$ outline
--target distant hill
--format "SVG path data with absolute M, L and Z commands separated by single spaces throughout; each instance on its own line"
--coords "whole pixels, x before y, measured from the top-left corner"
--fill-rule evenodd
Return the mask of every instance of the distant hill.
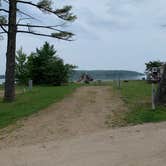
M 84 73 L 88 73 L 93 79 L 98 80 L 116 80 L 120 78 L 122 80 L 135 80 L 141 78 L 141 76 L 144 76 L 144 74 L 137 72 L 133 71 L 119 70 L 75 70 L 72 75 L 70 79 L 74 81 L 79 79 L 83 72 Z

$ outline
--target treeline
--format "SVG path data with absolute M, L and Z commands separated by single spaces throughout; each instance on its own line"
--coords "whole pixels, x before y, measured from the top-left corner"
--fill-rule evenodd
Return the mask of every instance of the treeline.
M 90 70 L 92 71 L 84 70 L 75 70 L 72 75 L 71 79 L 74 80 L 74 81 L 79 79 L 83 73 L 86 73 L 92 77 L 93 79 L 98 80 L 116 80 L 120 78 L 121 79 L 136 79 L 144 75 L 141 73 L 140 73 L 133 71 L 117 70 Z
M 74 65 L 66 64 L 64 63 L 63 59 L 59 58 L 55 49 L 53 45 L 51 45 L 47 42 L 45 42 L 45 43 L 41 48 L 37 48 L 35 52 L 32 52 L 29 56 L 24 53 L 22 48 L 21 48 L 17 51 L 16 58 L 16 62 L 15 73 L 16 83 L 21 84 L 27 84 L 29 80 L 33 80 L 33 83 L 37 85 L 56 85 L 58 86 L 64 83 L 67 83 L 72 72 L 75 67 Z

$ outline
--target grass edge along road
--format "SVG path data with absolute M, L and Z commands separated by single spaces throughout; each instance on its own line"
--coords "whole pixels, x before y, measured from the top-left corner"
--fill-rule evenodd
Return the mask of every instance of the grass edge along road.
M 112 84 L 114 91 L 119 93 L 119 94 L 128 107 L 129 109 L 129 111 L 124 113 L 124 117 L 123 122 L 125 120 L 127 124 L 129 124 L 133 125 L 151 122 L 157 122 L 166 121 L 166 108 L 164 107 L 158 107 L 154 112 L 151 107 L 151 84 L 149 84 L 144 81 L 131 81 L 127 82 L 122 82 L 122 85 L 120 89 L 119 90 L 115 84 Z
M 64 98 L 67 95 L 71 94 L 79 85 L 73 84 L 71 84 L 67 86 L 54 87 L 52 86 L 38 86 L 34 87 L 32 91 L 28 91 L 24 93 L 17 94 L 16 96 L 16 100 L 12 103 L 4 103 L 2 99 L 1 97 L 0 99 L 0 128 L 3 128 L 9 125 L 14 123 L 18 120 L 22 118 L 24 118 L 38 112 L 39 111 L 47 107 L 53 103 L 57 102 Z
M 166 108 L 163 107 L 157 108 L 154 112 L 151 108 L 151 84 L 148 84 L 144 81 L 131 81 L 127 82 L 122 82 L 122 86 L 119 90 L 115 84 L 111 83 L 112 88 L 114 93 L 118 93 L 119 97 L 121 97 L 129 109 L 129 111 L 116 113 L 119 110 L 115 110 L 115 122 L 116 120 L 115 126 L 125 126 L 129 124 L 133 125 L 140 124 L 147 122 L 155 122 L 166 121 Z M 24 93 L 17 94 L 16 101 L 12 103 L 4 103 L 0 98 L 0 129 L 14 123 L 18 120 L 25 117 L 29 116 L 47 107 L 53 103 L 57 102 L 64 98 L 67 95 L 72 93 L 78 87 L 83 85 L 71 84 L 67 86 L 55 87 L 42 86 L 34 87 L 32 91 L 28 91 Z M 111 116 L 107 116 L 107 122 L 109 125 L 109 119 L 114 118 Z M 18 91 L 23 91 L 23 87 L 18 87 Z M 108 84 L 102 84 L 102 86 L 107 86 L 111 84 L 106 83 Z

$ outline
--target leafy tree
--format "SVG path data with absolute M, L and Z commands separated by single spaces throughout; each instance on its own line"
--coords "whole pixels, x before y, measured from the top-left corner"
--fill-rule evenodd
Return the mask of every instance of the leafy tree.
M 152 71 L 152 68 L 155 67 L 161 67 L 164 63 L 160 61 L 151 61 L 145 64 L 146 66 L 146 71 Z
M 24 53 L 23 52 L 22 46 L 17 52 L 16 56 L 16 60 L 15 75 L 16 80 L 19 84 L 23 84 L 27 83 L 28 79 L 28 75 L 27 64 L 27 55 Z
M 40 49 L 36 49 L 36 52 L 31 54 L 28 58 L 27 66 L 29 75 L 29 77 L 33 80 L 34 84 L 45 84 L 56 85 L 60 85 L 63 83 L 68 82 L 70 74 L 75 67 L 75 66 L 67 64 L 64 64 L 63 60 L 56 55 L 57 51 L 54 48 L 54 46 L 49 44 L 50 43 L 45 42 L 45 44 Z
M 5 91 L 4 100 L 10 102 L 8 101 L 13 101 L 15 96 L 15 63 L 16 41 L 16 34 L 19 33 L 23 33 L 30 34 L 38 36 L 42 36 L 46 37 L 57 38 L 57 39 L 71 41 L 72 39 L 73 33 L 62 30 L 62 28 L 65 22 L 70 22 L 75 20 L 76 16 L 71 13 L 72 6 L 64 6 L 63 8 L 59 9 L 53 9 L 53 1 L 51 0 L 39 0 L 35 3 L 34 1 L 24 0 L 0 0 L 0 6 L 1 4 L 0 11 L 0 35 L 3 34 L 7 34 L 7 49 L 6 58 Z M 36 18 L 36 17 L 22 10 L 21 11 L 21 6 L 24 6 L 23 5 L 27 6 L 32 7 L 37 10 L 44 14 L 51 14 L 57 16 L 58 19 L 63 21 L 63 24 L 45 25 L 39 24 L 39 22 L 40 18 Z M 47 31 L 37 32 L 36 29 L 47 29 Z M 31 20 L 35 21 L 36 19 L 38 24 L 32 24 Z

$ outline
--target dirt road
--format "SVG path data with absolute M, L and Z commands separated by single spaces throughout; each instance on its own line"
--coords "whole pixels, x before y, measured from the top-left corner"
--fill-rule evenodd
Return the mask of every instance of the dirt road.
M 112 130 L 109 130 L 102 132 L 85 135 L 77 138 L 55 142 L 40 143 L 35 145 L 18 147 L 3 149 L 0 152 L 0 165 L 5 166 L 157 166 L 165 166 L 166 160 L 166 123 L 162 123 L 160 124 L 149 124 L 141 126 L 131 127 Z
M 149 124 L 140 126 L 115 129 L 108 129 L 108 128 L 105 122 L 108 115 L 113 115 L 112 112 L 117 112 L 126 111 L 124 104 L 119 97 L 111 91 L 111 87 L 101 86 L 93 86 L 89 87 L 81 87 L 73 94 L 62 101 L 26 119 L 19 122 L 16 126 L 12 126 L 0 131 L 0 166 L 70 166 L 150 166 L 165 166 L 166 160 L 166 123 L 154 124 Z
M 76 92 L 58 103 L 54 104 L 48 108 L 32 116 L 27 119 L 22 121 L 17 124 L 16 128 L 12 129 L 12 127 L 8 128 L 3 131 L 0 131 L 0 148 L 6 147 L 28 145 L 32 145 L 37 143 L 41 143 L 51 141 L 66 139 L 76 136 L 80 136 L 86 134 L 94 132 L 103 131 L 101 130 L 107 129 L 106 121 L 106 117 L 111 114 L 113 110 L 122 111 L 126 109 L 123 103 L 118 96 L 114 95 L 109 86 L 92 86 L 88 87 L 82 87 L 76 90 Z

